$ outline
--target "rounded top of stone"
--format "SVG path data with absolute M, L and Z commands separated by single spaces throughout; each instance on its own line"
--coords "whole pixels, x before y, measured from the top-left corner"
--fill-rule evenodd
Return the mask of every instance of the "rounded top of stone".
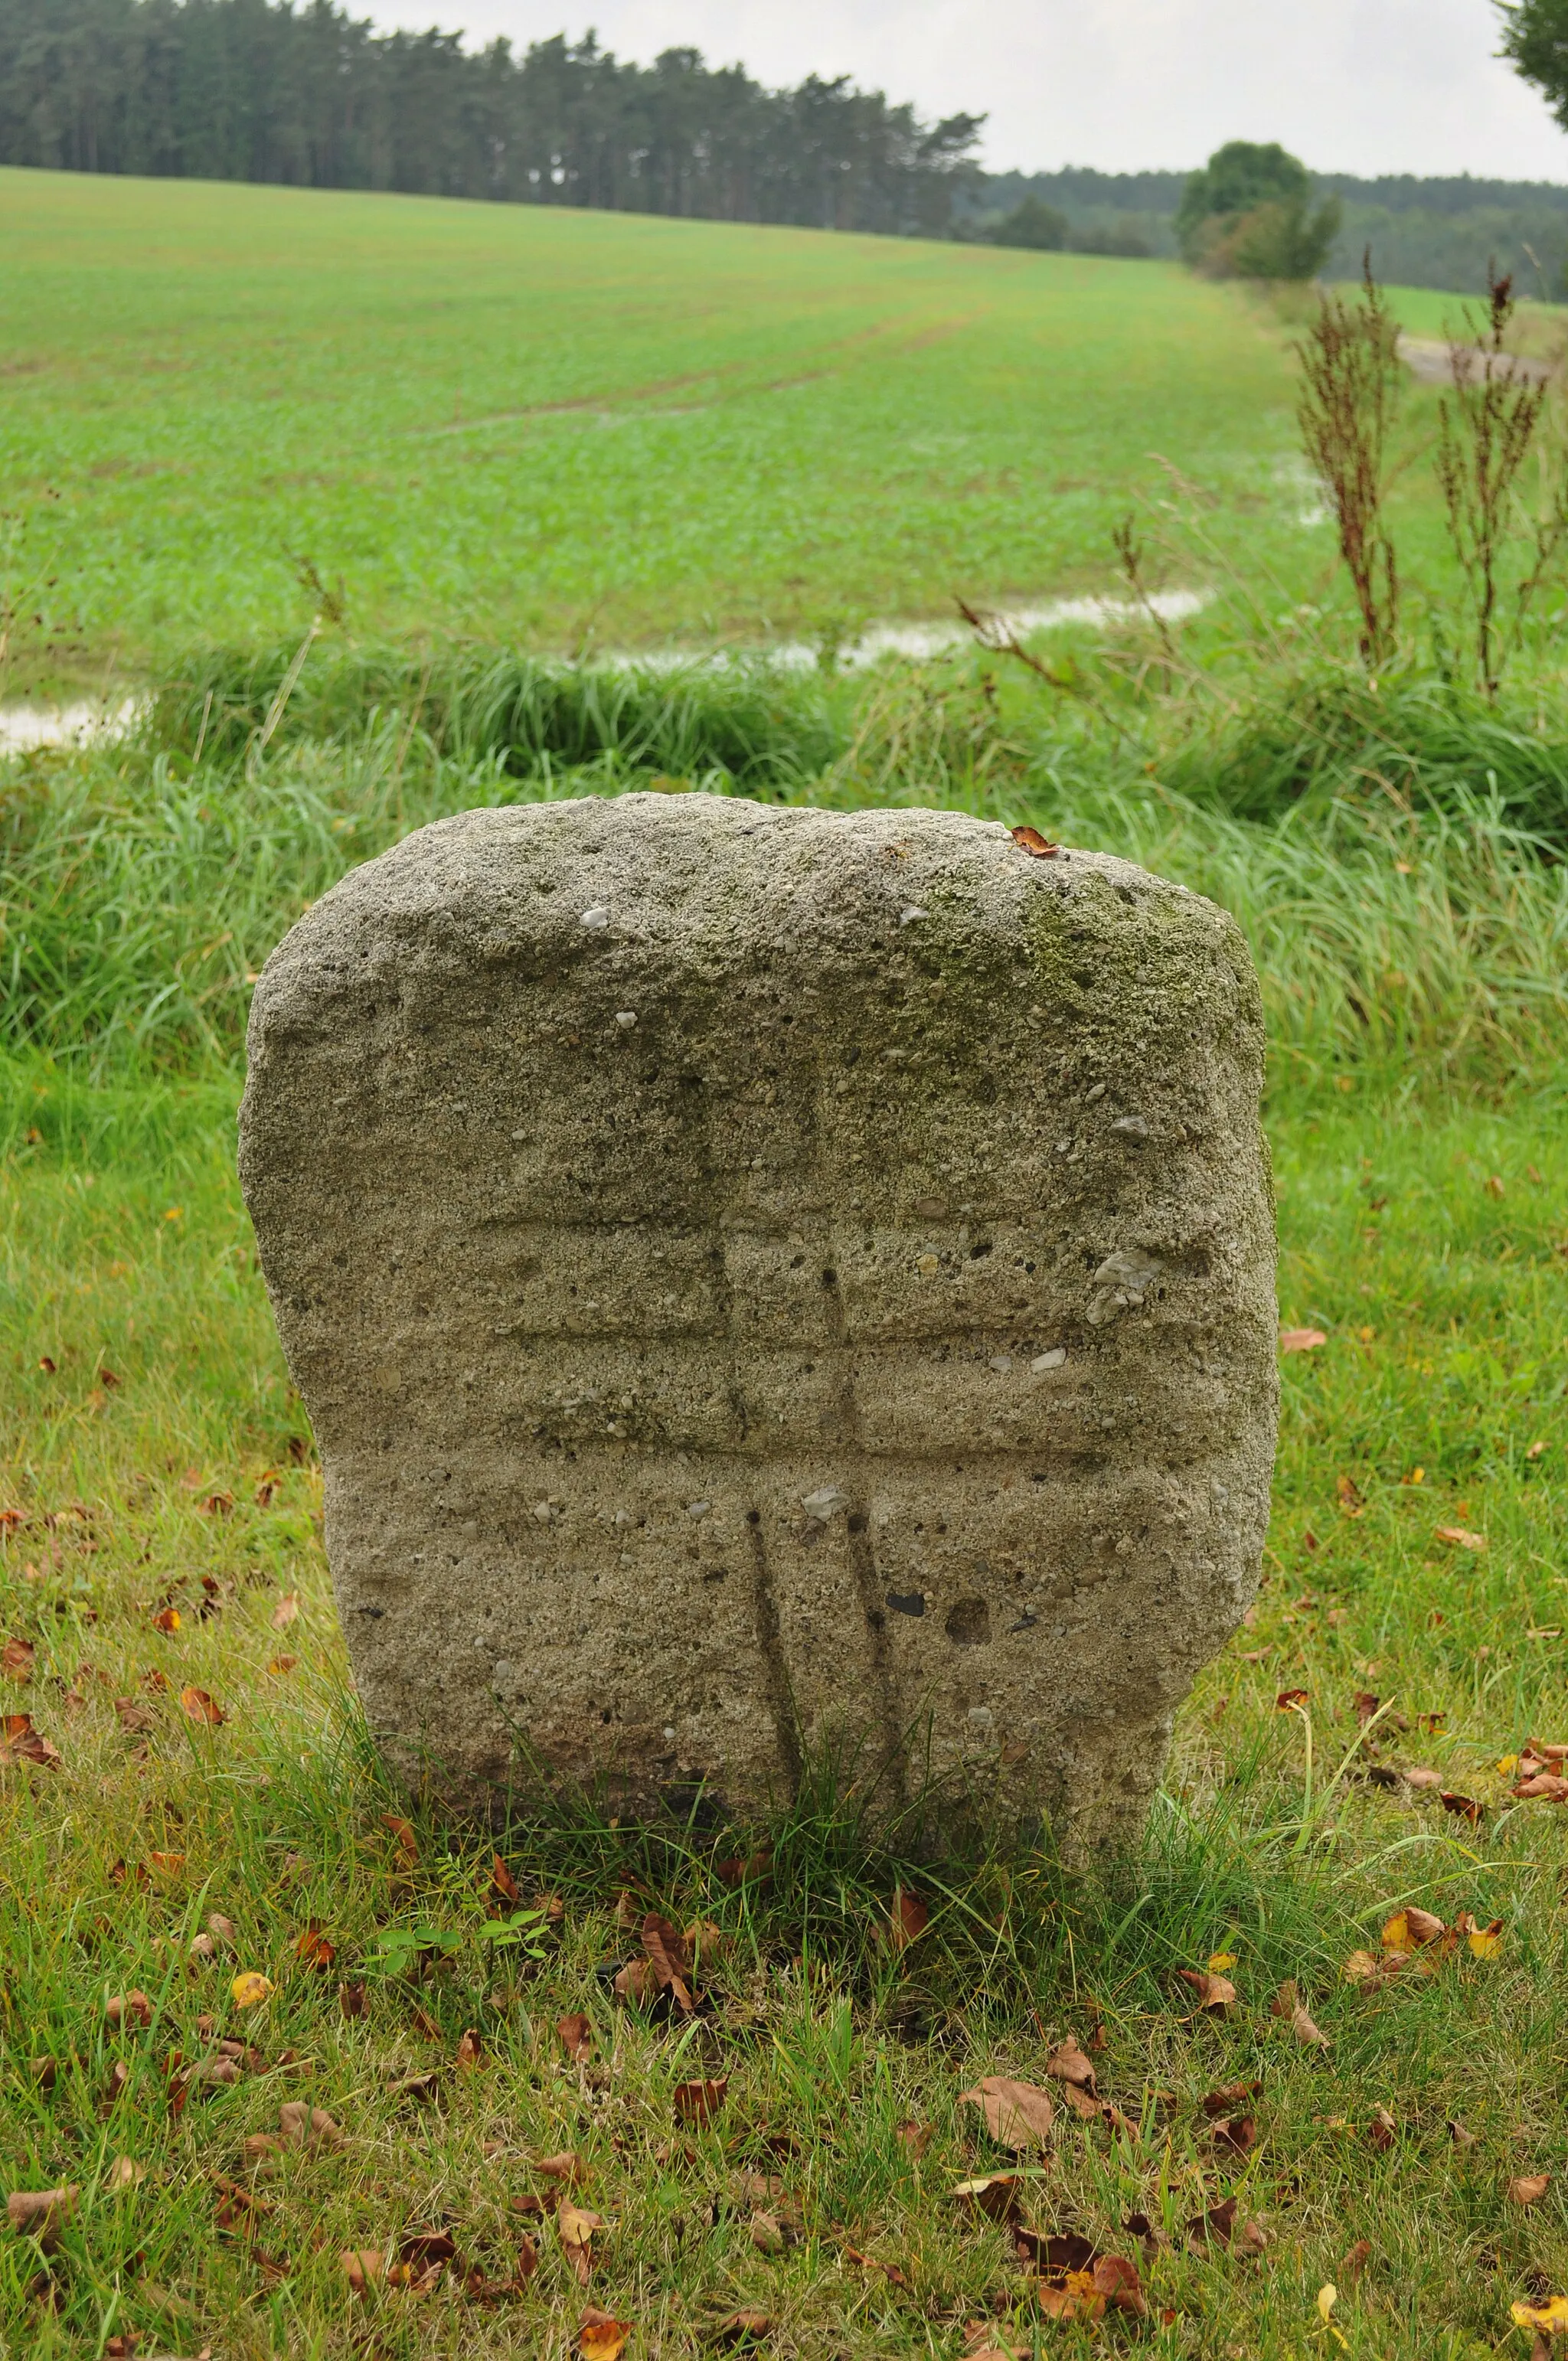
M 982 937 L 1017 938 L 1042 898 L 1076 908 L 1090 931 L 1152 904 L 1187 926 L 1236 935 L 1233 920 L 1201 897 L 1115 856 L 1065 846 L 1045 860 L 1021 847 L 1005 824 L 941 808 L 904 807 L 840 812 L 696 793 L 637 793 L 480 808 L 431 823 L 345 876 L 306 913 L 271 956 L 257 993 L 252 1023 L 309 974 L 316 991 L 364 981 L 365 964 L 415 954 L 448 964 L 526 953 L 573 961 L 635 945 L 721 964 L 743 944 L 800 954 L 812 940 L 839 959 L 898 948 L 907 953 Z

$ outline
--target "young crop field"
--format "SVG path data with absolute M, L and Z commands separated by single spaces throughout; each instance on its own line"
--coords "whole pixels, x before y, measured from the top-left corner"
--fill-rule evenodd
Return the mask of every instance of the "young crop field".
M 1429 462 L 1439 388 L 1408 388 L 1394 506 L 1408 595 L 1387 664 L 1366 665 L 1294 423 L 1297 308 L 1157 265 L 426 201 L 0 173 L 0 454 L 11 612 L 7 692 L 126 683 L 143 698 L 123 736 L 0 752 L 0 2361 L 477 2361 L 519 2352 L 554 2361 L 938 2361 L 1146 2353 L 1174 2361 L 1522 2360 L 1568 2316 L 1568 719 L 1556 576 L 1495 696 L 1471 685 L 1463 602 Z M 1046 1840 L 956 1856 L 820 1787 L 754 1827 L 625 1826 L 521 1785 L 494 1828 L 460 1823 L 389 1784 L 360 1719 L 322 1545 L 321 1466 L 279 1350 L 233 1169 L 249 987 L 291 921 L 352 864 L 455 810 L 651 785 L 835 806 L 947 805 L 1141 861 L 1233 910 L 1260 970 L 1280 1235 L 1283 1426 L 1262 1593 L 1185 1708 L 1144 1850 L 1069 1876 Z M 1201 592 L 1203 609 L 843 673 L 830 652 L 868 620 L 1135 588 L 1111 536 L 1135 510 L 1135 581 Z M 578 666 L 568 652 L 816 639 L 818 668 Z M 1412 335 L 1439 334 L 1442 312 L 1398 299 Z M 981 2083 L 1027 2085 L 1011 2114 Z
M 1311 596 L 1327 555 L 1295 448 L 1288 325 L 1266 305 L 1168 266 L 620 215 L 217 184 L 210 186 L 0 170 L 0 507 L 9 522 L 10 686 L 144 676 L 194 639 L 271 640 L 314 609 L 302 569 L 341 591 L 352 631 L 441 643 L 456 634 L 559 649 L 839 638 L 871 618 L 952 614 L 953 597 L 1022 603 L 1112 587 L 1111 529 L 1133 503 L 1169 490 L 1164 460 L 1215 498 L 1217 539 L 1300 596 Z

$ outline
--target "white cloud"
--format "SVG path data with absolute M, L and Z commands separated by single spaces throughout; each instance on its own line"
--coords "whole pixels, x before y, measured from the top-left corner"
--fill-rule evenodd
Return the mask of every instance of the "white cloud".
M 1496 59 L 1497 17 L 1485 0 L 609 0 L 568 17 L 547 0 L 358 0 L 380 23 L 424 27 L 433 16 L 483 38 L 504 32 L 519 46 L 565 29 L 576 37 L 590 24 L 617 53 L 646 61 L 665 46 L 696 45 L 714 62 L 740 61 L 768 83 L 796 82 L 808 71 L 846 72 L 934 115 L 962 110 L 987 113 L 986 161 L 995 169 L 1085 163 L 1113 170 L 1194 164 L 1227 137 L 1277 138 L 1319 170 L 1475 174 L 1568 181 L 1568 141 L 1538 96 Z

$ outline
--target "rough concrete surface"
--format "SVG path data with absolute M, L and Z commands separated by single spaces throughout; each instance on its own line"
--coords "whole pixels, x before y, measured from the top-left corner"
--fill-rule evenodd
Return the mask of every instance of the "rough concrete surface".
M 1258 1114 L 1264 1042 L 1257 987 L 1240 930 L 1213 905 L 1120 860 L 1078 851 L 1032 858 L 1001 825 L 935 809 L 837 814 L 695 795 L 640 795 L 477 811 L 428 827 L 347 876 L 305 915 L 267 962 L 251 1014 L 240 1167 L 281 1335 L 323 1455 L 328 1550 L 364 1709 L 392 1762 L 463 1806 L 547 1774 L 596 1787 L 622 1813 L 707 1788 L 737 1813 L 788 1795 L 809 1763 L 834 1761 L 893 1801 L 934 1780 L 1009 1811 L 1045 1806 L 1069 1856 L 1135 1833 L 1164 1758 L 1173 1710 L 1253 1596 L 1266 1517 L 1276 1410 L 1273 1199 Z

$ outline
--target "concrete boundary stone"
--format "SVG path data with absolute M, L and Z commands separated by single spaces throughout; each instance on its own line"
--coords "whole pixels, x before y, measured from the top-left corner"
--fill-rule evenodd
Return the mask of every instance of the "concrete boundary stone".
M 253 1002 L 239 1167 L 282 1340 L 323 1456 L 328 1552 L 362 1703 L 389 1760 L 466 1808 L 540 1777 L 595 1788 L 623 1815 L 706 1792 L 738 1816 L 785 1799 L 817 1759 L 898 1800 L 927 1781 L 989 1813 L 1049 1813 L 1069 1858 L 1135 1838 L 1165 1755 L 1174 1709 L 1254 1595 L 1267 1514 L 1277 1392 L 1273 1202 L 1258 1110 L 1265 1044 L 1256 982 L 1240 929 L 1216 906 L 1122 860 L 1076 850 L 1034 858 L 1000 825 L 942 810 L 827 812 L 694 795 L 641 794 L 476 811 L 427 827 L 347 876 L 309 910 L 269 960 Z

